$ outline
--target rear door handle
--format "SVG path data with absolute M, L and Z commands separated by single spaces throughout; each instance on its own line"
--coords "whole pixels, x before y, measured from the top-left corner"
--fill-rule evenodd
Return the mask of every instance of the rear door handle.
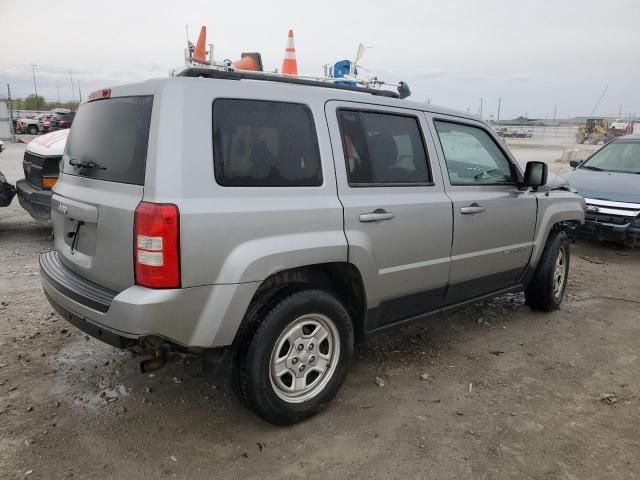
M 373 222 L 393 219 L 396 215 L 394 213 L 385 211 L 384 209 L 377 209 L 373 212 L 360 214 L 359 217 L 360 222 Z
M 485 211 L 485 207 L 476 203 L 472 203 L 471 205 L 463 207 L 462 206 L 460 210 L 461 214 L 471 214 L 480 213 Z

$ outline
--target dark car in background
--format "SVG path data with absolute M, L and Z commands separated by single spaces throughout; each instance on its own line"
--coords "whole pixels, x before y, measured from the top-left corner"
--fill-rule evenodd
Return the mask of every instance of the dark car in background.
M 56 117 L 52 123 L 52 130 L 66 129 L 70 128 L 72 124 L 76 114 L 75 112 L 69 112 L 57 118 Z
M 40 133 L 46 133 L 62 129 L 68 129 L 72 124 L 75 117 L 75 112 L 68 112 L 66 113 L 55 113 L 48 119 L 40 123 Z
M 575 232 L 602 240 L 616 241 L 631 247 L 640 246 L 640 135 L 629 135 L 610 142 L 584 161 L 575 160 L 570 162 L 573 169 L 564 176 L 568 181 L 586 200 L 586 224 Z

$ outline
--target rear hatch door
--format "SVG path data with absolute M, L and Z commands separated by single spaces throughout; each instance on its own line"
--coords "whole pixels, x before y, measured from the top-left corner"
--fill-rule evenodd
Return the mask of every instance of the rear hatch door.
M 134 213 L 143 196 L 148 142 L 153 100 L 153 95 L 101 99 L 84 104 L 79 109 L 70 132 L 62 161 L 62 173 L 54 191 L 52 202 L 52 219 L 54 227 L 55 246 L 61 261 L 66 267 L 89 280 L 116 291 L 121 291 L 134 284 L 133 245 Z

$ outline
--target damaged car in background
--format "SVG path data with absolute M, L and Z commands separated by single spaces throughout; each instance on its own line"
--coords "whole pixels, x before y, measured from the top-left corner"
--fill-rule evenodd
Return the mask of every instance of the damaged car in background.
M 40 136 L 30 142 L 26 148 L 23 160 L 23 167 L 25 178 L 17 181 L 16 186 L 19 203 L 35 220 L 44 225 L 50 225 L 51 221 L 50 204 L 51 206 L 52 189 L 58 179 L 59 173 L 59 166 L 70 129 L 63 129 Z
M 586 222 L 582 228 L 576 230 L 576 234 L 604 240 L 616 241 L 630 247 L 634 247 L 640 244 L 640 135 L 631 135 L 623 137 L 608 144 L 583 161 L 574 160 L 569 163 L 574 168 L 564 176 L 568 181 L 586 200 Z

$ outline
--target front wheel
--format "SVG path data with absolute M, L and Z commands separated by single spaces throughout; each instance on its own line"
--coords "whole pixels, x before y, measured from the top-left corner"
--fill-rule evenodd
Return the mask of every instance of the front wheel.
M 29 126 L 28 129 L 28 134 L 33 135 L 37 135 L 39 130 L 38 131 L 38 127 L 34 126 Z
M 305 419 L 321 411 L 335 396 L 346 377 L 353 356 L 354 340 L 353 326 L 347 310 L 335 296 L 323 290 L 309 288 L 282 295 L 262 310 L 254 313 L 247 320 L 247 325 L 258 325 L 253 334 L 249 335 L 234 348 L 234 376 L 241 398 L 247 406 L 265 420 L 278 425 L 289 425 Z
M 557 309 L 562 302 L 567 284 L 570 260 L 570 252 L 567 234 L 563 231 L 558 230 L 551 232 L 543 253 L 533 277 L 525 291 L 525 297 L 526 303 L 531 309 L 550 312 Z

